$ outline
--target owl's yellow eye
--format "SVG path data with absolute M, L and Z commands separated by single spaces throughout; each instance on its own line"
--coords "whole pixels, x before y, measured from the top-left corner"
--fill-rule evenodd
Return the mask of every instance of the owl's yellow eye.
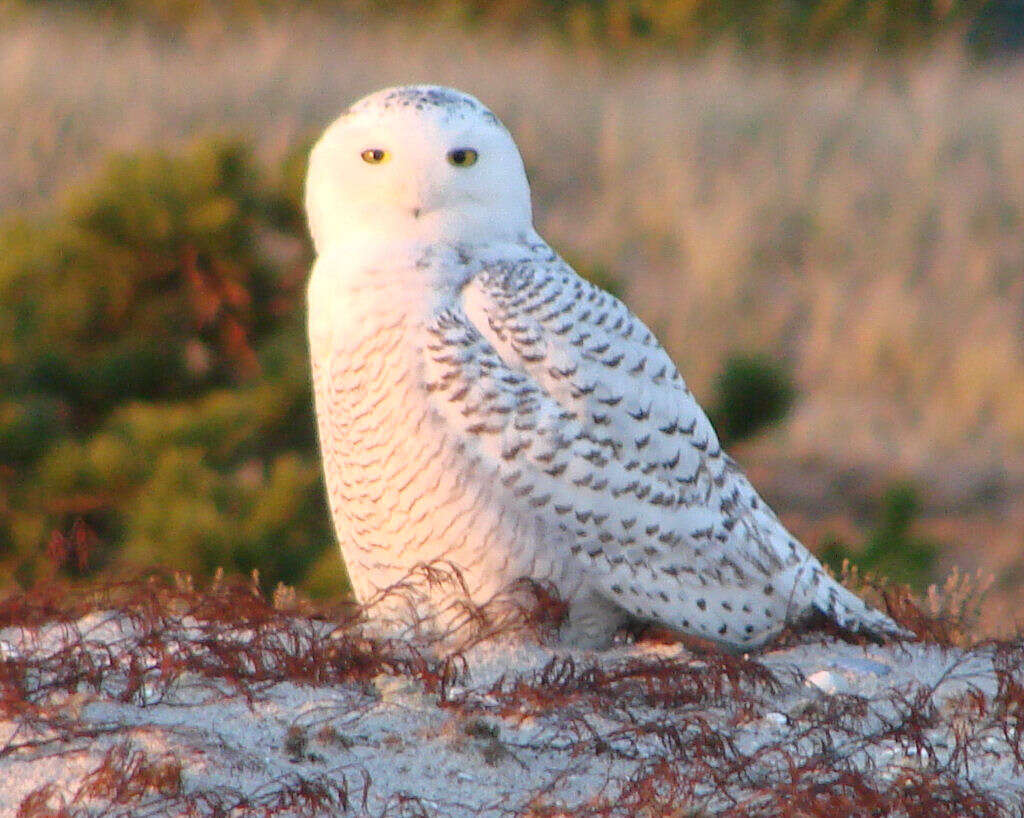
M 366 162 L 370 164 L 380 164 L 389 159 L 390 155 L 388 151 L 378 148 L 364 150 L 361 154 L 361 158 Z
M 450 151 L 447 155 L 448 162 L 454 166 L 461 167 L 466 167 L 474 165 L 478 158 L 478 152 L 471 148 L 458 148 Z

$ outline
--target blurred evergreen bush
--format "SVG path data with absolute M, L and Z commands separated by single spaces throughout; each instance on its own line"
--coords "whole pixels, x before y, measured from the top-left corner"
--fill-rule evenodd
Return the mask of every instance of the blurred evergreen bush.
M 920 503 L 917 491 L 910 483 L 896 483 L 886 490 L 878 504 L 876 519 L 863 544 L 855 547 L 837 537 L 826 538 L 821 556 L 822 561 L 839 574 L 844 560 L 848 560 L 860 568 L 908 585 L 920 593 L 933 580 L 932 571 L 942 547 L 942 543 L 914 535 L 913 527 L 920 512 Z
M 733 355 L 727 359 L 722 371 L 715 380 L 713 401 L 709 413 L 721 441 L 725 447 L 749 437 L 782 420 L 791 408 L 796 392 L 792 377 L 782 364 L 764 355 Z
M 1018 55 L 1024 50 L 1024 0 L 988 0 L 979 6 L 978 12 L 971 17 L 967 35 L 967 42 L 970 49 L 976 56 L 989 58 Z
M 240 143 L 211 139 L 178 156 L 156 153 L 114 157 L 98 180 L 71 195 L 55 218 L 42 222 L 12 221 L 0 227 L 0 378 L 6 387 L 0 405 L 0 534 L 0 563 L 25 582 L 35 575 L 53 540 L 88 529 L 95 547 L 74 573 L 161 564 L 203 576 L 219 566 L 244 571 L 259 568 L 266 585 L 302 582 L 319 558 L 335 585 L 343 574 L 325 555 L 335 551 L 320 480 L 300 301 L 309 259 L 295 229 L 302 223 L 299 177 L 286 171 L 282 180 L 264 178 Z

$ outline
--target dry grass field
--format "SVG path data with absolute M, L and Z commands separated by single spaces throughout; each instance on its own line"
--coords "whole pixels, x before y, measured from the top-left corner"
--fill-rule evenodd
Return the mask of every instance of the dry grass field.
M 763 352 L 788 362 L 799 386 L 798 404 L 784 425 L 735 452 L 789 524 L 813 546 L 829 531 L 844 532 L 864 523 L 866 501 L 893 479 L 913 479 L 924 490 L 924 531 L 952 544 L 943 566 L 984 567 L 998 576 L 989 624 L 1008 621 L 1024 579 L 1024 96 L 1024 65 L 973 68 L 954 50 L 887 65 L 858 59 L 788 66 L 751 64 L 725 50 L 686 63 L 655 55 L 623 57 L 598 51 L 571 52 L 543 36 L 514 40 L 492 33 L 426 29 L 401 21 L 363 23 L 301 14 L 231 32 L 200 22 L 172 42 L 133 27 L 113 29 L 86 20 L 40 12 L 8 20 L 0 32 L 0 211 L 45 210 L 69 185 L 92 174 L 110 150 L 177 145 L 210 133 L 242 134 L 270 167 L 306 143 L 350 100 L 387 84 L 426 81 L 455 85 L 478 95 L 501 116 L 517 138 L 533 181 L 539 230 L 568 257 L 620 279 L 628 300 L 666 342 L 697 395 L 706 396 L 726 354 L 739 351 Z

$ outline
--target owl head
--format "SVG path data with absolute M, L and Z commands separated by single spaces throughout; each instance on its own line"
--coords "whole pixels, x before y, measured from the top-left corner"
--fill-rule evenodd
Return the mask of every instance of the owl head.
M 531 229 L 532 218 L 529 187 L 520 153 L 503 123 L 474 97 L 449 88 L 422 85 L 389 88 L 360 99 L 330 125 L 312 151 L 306 183 L 306 206 L 310 229 L 317 252 L 377 235 L 411 241 L 465 243 L 511 238 Z

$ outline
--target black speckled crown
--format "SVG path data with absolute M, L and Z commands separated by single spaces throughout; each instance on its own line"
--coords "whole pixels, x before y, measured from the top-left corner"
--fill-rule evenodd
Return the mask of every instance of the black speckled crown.
M 349 109 L 348 113 L 356 113 L 372 106 L 387 108 L 414 108 L 418 110 L 427 110 L 431 108 L 451 114 L 461 114 L 474 113 L 500 125 L 498 118 L 488 109 L 472 96 L 450 88 L 426 85 L 392 87 L 370 95 L 358 101 Z

